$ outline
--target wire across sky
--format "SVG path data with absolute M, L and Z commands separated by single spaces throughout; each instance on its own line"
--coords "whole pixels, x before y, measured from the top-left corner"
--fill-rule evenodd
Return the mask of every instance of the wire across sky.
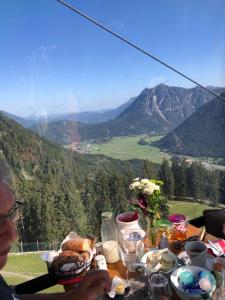
M 102 29 L 106 31 L 130 46 L 141 52 L 145 55 L 151 58 L 164 66 L 169 69 L 188 80 L 203 89 L 222 100 L 225 101 L 225 98 L 220 95 L 217 94 L 208 88 L 204 86 L 192 78 L 186 75 L 182 72 L 173 67 L 155 56 L 126 39 L 120 35 L 119 35 L 108 28 L 82 12 L 74 7 L 61 0 L 57 0 L 57 1 L 70 9 L 81 16 L 94 24 Z

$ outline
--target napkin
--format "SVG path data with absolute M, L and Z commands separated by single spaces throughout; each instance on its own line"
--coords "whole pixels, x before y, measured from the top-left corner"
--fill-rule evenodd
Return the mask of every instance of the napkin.
M 208 251 L 209 253 L 214 255 L 217 256 L 221 256 L 225 254 L 225 240 L 221 239 L 213 241 L 212 242 L 214 246 L 215 244 L 216 248 L 215 248 L 211 245 L 208 243 L 206 245 L 208 249 Z M 217 248 L 221 251 L 217 251 L 216 249 Z

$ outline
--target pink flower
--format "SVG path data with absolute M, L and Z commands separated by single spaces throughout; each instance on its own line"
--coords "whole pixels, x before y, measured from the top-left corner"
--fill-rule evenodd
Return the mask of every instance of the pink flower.
M 147 202 L 145 197 L 143 194 L 139 196 L 138 200 L 138 204 L 142 210 L 145 216 L 146 214 L 147 216 L 147 209 L 146 211 L 147 207 Z

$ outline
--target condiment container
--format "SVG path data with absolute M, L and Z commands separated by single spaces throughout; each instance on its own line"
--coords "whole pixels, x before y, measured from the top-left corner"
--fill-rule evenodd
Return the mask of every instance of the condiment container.
M 187 235 L 186 236 L 187 230 L 187 219 L 184 215 L 180 214 L 174 214 L 168 217 L 168 218 L 171 223 L 172 223 L 171 232 L 171 239 L 174 240 L 181 240 L 181 241 L 186 239 Z

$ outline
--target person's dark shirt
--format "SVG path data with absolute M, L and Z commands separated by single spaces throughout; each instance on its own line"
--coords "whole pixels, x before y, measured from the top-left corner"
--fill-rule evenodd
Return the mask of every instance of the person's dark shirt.
M 14 294 L 13 289 L 9 287 L 5 281 L 4 280 L 2 276 L 0 274 L 0 299 L 3 300 L 19 300 L 18 296 Z

